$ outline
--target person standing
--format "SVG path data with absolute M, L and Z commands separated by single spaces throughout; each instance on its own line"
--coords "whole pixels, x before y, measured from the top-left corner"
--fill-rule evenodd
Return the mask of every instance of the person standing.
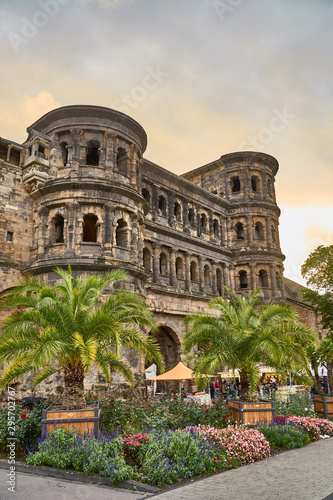
M 232 381 L 229 386 L 229 394 L 231 399 L 235 399 L 236 387 L 233 381 Z
M 219 379 L 216 379 L 215 386 L 215 396 L 217 400 L 219 398 L 220 386 L 218 380 Z

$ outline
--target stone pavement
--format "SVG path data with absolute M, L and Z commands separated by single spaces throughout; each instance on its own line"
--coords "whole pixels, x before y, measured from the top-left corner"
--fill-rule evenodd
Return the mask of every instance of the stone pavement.
M 312 443 L 300 449 L 292 450 L 273 457 L 269 459 L 212 476 L 182 487 L 158 494 L 151 497 L 157 500 L 283 500 L 333 500 L 333 437 Z

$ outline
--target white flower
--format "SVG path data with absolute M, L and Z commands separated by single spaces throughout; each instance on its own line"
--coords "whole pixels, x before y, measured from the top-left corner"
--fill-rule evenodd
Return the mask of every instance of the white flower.
M 308 411 L 308 408 L 303 409 L 306 411 Z

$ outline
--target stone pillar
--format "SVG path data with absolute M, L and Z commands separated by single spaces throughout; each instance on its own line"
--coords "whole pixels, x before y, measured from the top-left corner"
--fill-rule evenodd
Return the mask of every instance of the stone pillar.
M 143 266 L 143 257 L 144 239 L 144 232 L 143 234 L 144 229 L 144 225 L 142 221 L 140 219 L 138 222 L 138 264 L 139 266 Z
M 12 145 L 8 145 L 7 148 L 7 156 L 6 161 L 9 162 L 10 162 L 10 157 L 11 153 Z
M 221 220 L 220 218 L 221 224 L 221 246 L 227 246 L 228 236 L 227 222 L 226 219 L 221 216 Z
M 235 283 L 235 274 L 234 269 L 232 265 L 229 266 L 230 284 L 230 289 L 232 293 L 235 293 L 236 284 Z
M 39 208 L 38 213 L 40 219 L 38 236 L 37 241 L 37 254 L 39 255 L 43 255 L 45 254 L 46 234 L 47 218 L 48 218 L 49 211 L 45 206 L 44 208 L 43 206 Z
M 204 264 L 203 259 L 200 255 L 199 257 L 199 288 L 200 292 L 203 292 L 204 290 Z
M 210 240 L 213 241 L 214 241 L 214 232 L 213 219 L 213 215 L 211 214 L 209 214 L 209 230 Z
M 252 246 L 251 245 L 253 241 L 253 232 L 252 221 L 252 217 L 249 215 L 246 216 L 247 224 L 247 234 L 248 246 Z
M 270 265 L 270 269 L 271 287 L 272 295 L 273 297 L 277 295 L 277 289 L 275 271 L 275 265 L 271 263 Z
M 170 192 L 168 192 L 168 208 L 167 206 L 168 212 L 168 222 L 171 227 L 174 227 L 174 197 L 172 193 Z
M 105 133 L 104 135 L 105 149 L 105 176 L 108 180 L 109 179 L 111 178 L 113 174 L 114 162 L 114 143 L 116 136 Z
M 254 263 L 250 263 L 250 280 L 251 288 L 253 291 L 256 287 L 257 289 L 256 269 L 256 264 Z
M 267 217 L 266 220 L 266 242 L 267 248 L 271 248 L 272 247 L 272 243 L 271 226 L 271 222 L 269 217 Z
M 65 255 L 70 256 L 75 254 L 75 242 L 76 244 L 75 238 L 76 228 L 80 229 L 80 222 L 81 224 L 81 228 L 83 223 L 83 219 L 79 218 L 78 209 L 80 205 L 76 202 L 70 202 L 65 204 L 68 211 L 67 235 L 67 242 Z M 78 243 L 82 241 L 82 236 L 79 241 L 79 234 L 78 237 Z
M 158 210 L 158 195 L 157 188 L 154 184 L 153 188 L 152 197 L 152 219 L 154 222 L 157 218 Z
M 113 206 L 111 204 L 107 203 L 105 205 L 104 203 L 105 217 L 105 221 L 104 242 L 104 254 L 111 255 L 111 250 L 112 246 L 111 239 L 111 214 L 113 210 Z
M 202 207 L 196 207 L 197 219 L 197 236 L 200 237 L 202 233 L 201 223 L 201 219 L 200 208 Z
M 223 285 L 224 285 L 230 290 L 231 290 L 230 277 L 230 273 L 229 275 L 227 267 L 224 263 L 223 265 Z M 222 290 L 222 294 L 224 295 L 225 293 L 226 292 Z
M 138 261 L 138 223 L 135 219 L 132 223 L 132 228 L 130 232 L 131 237 L 130 248 L 130 259 L 132 262 L 137 263 Z
M 177 279 L 176 274 L 176 252 L 173 248 L 171 251 L 170 258 L 170 285 L 175 287 Z
M 211 270 L 212 276 L 211 274 L 211 279 L 212 293 L 215 294 L 217 293 L 217 287 L 216 270 L 216 264 L 214 263 L 212 263 Z
M 137 182 L 136 177 L 136 149 L 134 144 L 129 145 L 129 155 L 128 159 L 129 163 L 129 170 L 130 184 L 135 187 Z
M 80 129 L 71 129 L 70 132 L 72 136 L 73 140 L 72 146 L 71 165 L 71 173 L 72 175 L 76 175 L 78 174 L 79 166 L 80 162 L 81 164 L 81 140 L 83 136 L 83 131 Z
M 189 233 L 189 228 L 188 211 L 188 205 L 187 201 L 184 200 L 182 204 L 183 206 L 183 228 L 184 232 Z
M 249 199 L 249 187 L 250 181 L 249 177 L 247 173 L 245 173 L 243 177 L 244 195 L 245 199 Z M 241 178 L 240 179 L 241 181 Z
M 191 291 L 191 282 L 190 267 L 190 263 L 191 255 L 188 253 L 186 253 L 185 256 L 185 289 L 189 291 Z
M 152 244 L 153 250 L 153 280 L 156 284 L 158 282 L 160 273 L 159 265 L 160 253 L 160 248 L 158 244 L 154 243 Z

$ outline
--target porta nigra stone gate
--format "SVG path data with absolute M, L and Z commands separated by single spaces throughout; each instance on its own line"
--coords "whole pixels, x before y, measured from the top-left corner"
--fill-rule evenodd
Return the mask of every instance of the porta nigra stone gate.
M 145 297 L 159 324 L 158 339 L 165 357 L 166 369 L 172 368 L 180 359 L 180 343 L 185 331 L 184 317 L 189 313 L 207 310 L 207 302 L 214 297 L 225 294 L 224 284 L 234 293 L 245 294 L 257 287 L 261 287 L 265 299 L 281 302 L 289 301 L 297 307 L 304 321 L 315 328 L 316 319 L 312 309 L 303 304 L 297 284 L 283 278 L 283 255 L 280 248 L 278 223 L 280 211 L 276 203 L 274 183 L 279 164 L 271 155 L 255 152 L 240 152 L 223 155 L 215 161 L 179 176 L 144 158 L 147 141 L 145 130 L 129 116 L 114 110 L 97 106 L 75 105 L 56 109 L 43 116 L 27 129 L 28 137 L 23 145 L 0 138 L 0 293 L 4 292 L 28 273 L 52 283 L 55 279 L 54 268 L 71 266 L 75 274 L 102 273 L 117 266 L 126 269 L 131 279 L 123 285 Z M 47 394 L 60 388 L 62 379 L 59 375 L 37 387 L 34 394 Z M 94 369 L 86 379 L 86 388 L 96 390 L 104 387 L 103 378 Z M 134 351 L 126 353 L 139 380 L 144 370 L 144 363 Z M 31 393 L 29 377 L 16 387 L 22 394 Z M 113 384 L 123 382 L 122 376 L 114 375 Z

